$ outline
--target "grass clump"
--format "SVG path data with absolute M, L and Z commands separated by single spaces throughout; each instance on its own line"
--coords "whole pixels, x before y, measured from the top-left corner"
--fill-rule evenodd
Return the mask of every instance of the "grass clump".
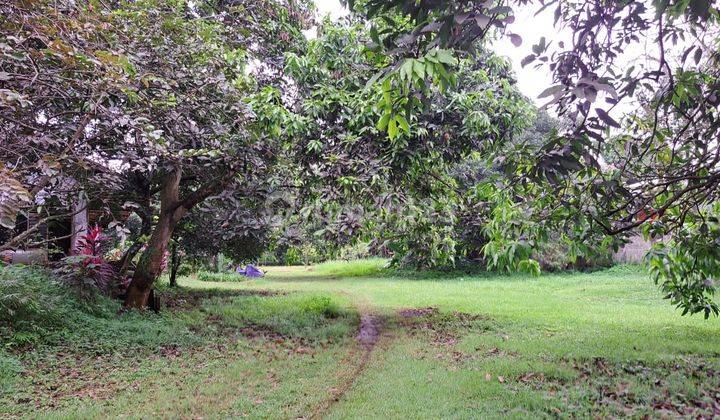
M 239 282 L 247 280 L 247 277 L 244 276 L 237 273 L 217 272 L 219 273 L 203 271 L 197 272 L 197 279 L 201 281 L 210 282 Z
M 0 395 L 10 391 L 13 384 L 16 378 L 23 370 L 20 361 L 0 349 Z
M 209 304 L 206 309 L 210 312 L 221 316 L 226 323 L 236 327 L 253 326 L 289 337 L 317 341 L 337 341 L 351 334 L 358 322 L 357 314 L 342 307 L 332 298 L 328 295 L 320 294 L 292 294 L 266 297 L 260 296 L 238 296 L 233 298 L 231 302 L 218 301 L 213 304 Z
M 367 259 L 346 261 L 329 261 L 315 266 L 315 271 L 318 275 L 344 277 L 360 277 L 378 275 L 385 272 L 388 260 L 381 258 L 371 258 Z
M 53 278 L 50 272 L 39 268 L 19 266 L 0 267 L 0 338 L 6 347 L 12 347 L 35 344 L 53 332 L 65 327 L 74 320 L 79 310 L 86 310 L 90 308 L 88 304 L 80 305 L 69 289 Z

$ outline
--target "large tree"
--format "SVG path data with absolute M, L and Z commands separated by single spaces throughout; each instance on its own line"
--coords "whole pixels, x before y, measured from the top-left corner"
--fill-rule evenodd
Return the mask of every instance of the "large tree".
M 374 35 L 361 21 L 342 26 L 326 21 L 320 26 L 317 39 L 310 42 L 306 54 L 288 56 L 288 74 L 296 81 L 298 98 L 293 108 L 301 121 L 292 146 L 305 188 L 304 203 L 315 208 L 306 215 L 324 221 L 320 233 L 326 238 L 342 244 L 347 236 L 356 237 L 369 233 L 378 249 L 392 249 L 399 261 L 405 257 L 422 266 L 448 264 L 456 256 L 453 215 L 468 197 L 458 197 L 457 181 L 448 173 L 452 166 L 474 154 L 489 167 L 503 145 L 511 141 L 532 118 L 533 109 L 516 88 L 508 62 L 479 45 L 477 57 L 457 63 L 458 71 L 447 85 L 429 88 L 416 94 L 408 91 L 401 112 L 387 113 L 387 106 L 392 97 L 390 83 L 374 84 L 374 78 L 388 63 L 375 53 L 372 44 Z M 405 80 L 423 75 L 441 75 L 446 64 L 455 61 L 444 51 L 437 51 L 400 69 L 400 77 Z
M 147 245 L 138 262 L 125 302 L 127 307 L 143 307 L 161 268 L 163 255 L 179 221 L 198 204 L 237 183 L 239 189 L 260 190 L 276 174 L 268 169 L 277 161 L 279 130 L 272 108 L 280 104 L 282 54 L 305 42 L 300 30 L 308 22 L 309 10 L 305 2 L 261 1 L 209 1 L 191 2 L 164 0 L 93 2 L 41 1 L 14 1 L 2 4 L 0 86 L 3 178 L 13 181 L 3 183 L 3 209 L 8 213 L 38 200 L 38 194 L 60 195 L 72 179 L 72 188 L 99 191 L 115 200 L 122 198 L 144 218 Z M 140 242 L 131 248 L 123 260 L 129 261 L 140 248 Z

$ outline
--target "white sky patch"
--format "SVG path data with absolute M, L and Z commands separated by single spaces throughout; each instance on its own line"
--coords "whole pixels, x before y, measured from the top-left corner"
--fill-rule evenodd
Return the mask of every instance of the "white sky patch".
M 317 8 L 317 16 L 318 20 L 322 20 L 324 17 L 329 16 L 331 20 L 336 21 L 347 15 L 349 13 L 348 9 L 342 6 L 339 0 L 315 0 L 315 4 Z M 314 26 L 306 30 L 302 31 L 307 39 L 313 39 L 317 38 L 317 26 Z
M 491 47 L 496 53 L 509 59 L 517 77 L 519 90 L 537 105 L 542 105 L 547 99 L 538 99 L 538 95 L 548 87 L 552 85 L 552 75 L 546 66 L 535 68 L 536 61 L 522 68 L 521 60 L 532 53 L 532 46 L 539 42 L 543 35 L 548 42 L 552 42 L 551 48 L 557 46 L 558 42 L 563 41 L 567 46 L 573 38 L 570 30 L 558 30 L 554 25 L 554 9 L 548 8 L 542 13 L 536 16 L 536 7 L 525 7 L 515 9 L 515 21 L 508 26 L 508 31 L 520 35 L 523 41 L 519 47 L 515 47 L 507 37 L 502 37 L 492 43 Z
M 340 4 L 340 0 L 314 0 L 318 10 L 318 16 L 322 18 L 324 16 L 329 14 L 332 19 L 336 20 L 348 14 L 348 10 Z

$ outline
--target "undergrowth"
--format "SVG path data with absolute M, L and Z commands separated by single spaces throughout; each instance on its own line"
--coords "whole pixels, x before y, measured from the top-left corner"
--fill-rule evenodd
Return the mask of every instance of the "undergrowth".
M 253 333 L 259 328 L 262 333 L 300 340 L 306 343 L 333 342 L 351 335 L 357 324 L 357 315 L 345 309 L 329 296 L 296 294 L 282 295 L 174 288 L 160 285 L 157 292 L 166 306 L 160 313 L 131 311 L 120 314 L 120 302 L 99 295 L 89 300 L 56 279 L 51 271 L 33 267 L 0 266 L 0 406 L 6 397 L 28 387 L 39 365 L 46 370 L 61 370 L 78 363 L 73 369 L 83 369 L 81 360 L 112 359 L 116 365 L 121 365 L 186 349 L 229 343 L 246 335 L 251 338 L 260 334 Z
M 31 346 L 52 339 L 54 334 L 65 329 L 76 329 L 85 317 L 106 317 L 114 314 L 118 307 L 117 303 L 105 297 L 97 296 L 92 299 L 81 299 L 67 286 L 56 279 L 50 271 L 35 267 L 13 266 L 0 267 L 0 337 L 5 347 Z

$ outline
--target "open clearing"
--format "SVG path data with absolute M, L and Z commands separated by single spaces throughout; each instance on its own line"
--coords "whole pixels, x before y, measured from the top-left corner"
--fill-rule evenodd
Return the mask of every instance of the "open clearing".
M 181 280 L 182 290 L 162 292 L 170 307 L 160 315 L 132 315 L 109 321 L 102 338 L 89 333 L 57 339 L 57 344 L 13 354 L 15 375 L 0 374 L 0 416 L 22 416 L 100 418 L 109 416 L 210 418 L 243 416 L 274 418 L 412 418 L 644 416 L 720 416 L 720 321 L 683 317 L 669 306 L 646 275 L 632 268 L 621 267 L 597 273 L 545 275 L 540 277 L 382 272 L 379 260 L 292 268 L 271 267 L 266 278 L 236 283 L 209 283 L 187 278 Z M 132 324 L 144 323 L 133 332 Z

